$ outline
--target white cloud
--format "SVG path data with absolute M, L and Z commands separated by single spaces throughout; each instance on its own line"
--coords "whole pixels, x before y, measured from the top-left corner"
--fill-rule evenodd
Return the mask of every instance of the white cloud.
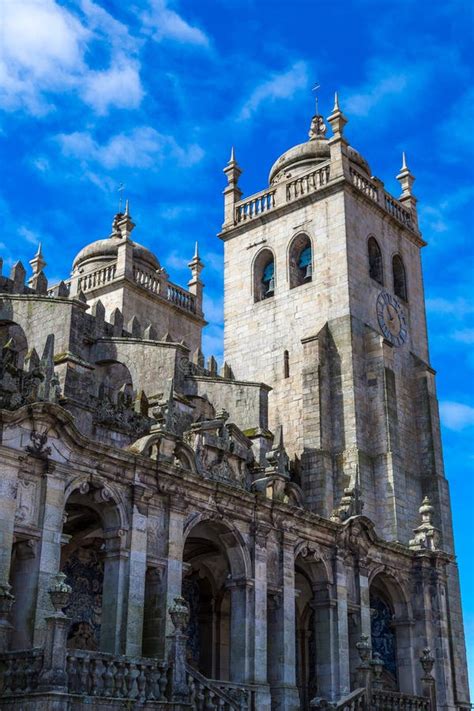
M 450 108 L 447 118 L 438 126 L 438 134 L 443 150 L 439 152 L 447 162 L 452 162 L 458 160 L 465 162 L 468 157 L 472 155 L 473 151 L 473 144 L 471 132 L 467 127 L 474 125 L 474 88 L 470 87 L 460 97 Z
M 2 40 L 0 44 L 0 106 L 7 110 L 24 109 L 35 116 L 41 116 L 54 108 L 54 96 L 71 91 L 77 92 L 84 102 L 100 113 L 105 113 L 110 107 L 135 108 L 140 102 L 143 94 L 139 74 L 139 65 L 134 53 L 138 45 L 129 36 L 126 28 L 105 11 L 89 0 L 83 0 L 82 7 L 84 15 L 81 20 L 70 11 L 53 0 L 23 0 L 19 2 L 3 2 L 1 6 Z M 91 43 L 99 38 L 104 44 L 103 53 L 105 57 L 112 47 L 110 67 L 100 72 L 93 71 L 86 61 L 87 53 Z
M 282 73 L 272 75 L 270 79 L 264 81 L 257 86 L 242 107 L 239 114 L 240 120 L 247 120 L 251 118 L 264 102 L 273 102 L 279 99 L 287 99 L 293 97 L 298 91 L 306 88 L 308 84 L 308 68 L 306 62 L 302 61 L 297 61 L 288 70 Z
M 440 404 L 440 413 L 443 424 L 448 428 L 455 431 L 459 431 L 469 427 L 474 426 L 474 407 L 461 403 L 450 401 L 442 401 Z
M 109 170 L 117 167 L 146 168 L 153 168 L 167 159 L 172 159 L 183 167 L 191 166 L 199 162 L 205 153 L 196 143 L 186 147 L 180 146 L 172 136 L 160 133 L 151 127 L 144 126 L 135 128 L 131 132 L 117 134 L 111 137 L 107 143 L 99 144 L 89 132 L 76 132 L 69 134 L 59 134 L 56 138 L 60 144 L 63 155 L 80 159 L 86 162 L 94 162 Z
M 30 229 L 25 226 L 21 226 L 18 230 L 18 235 L 29 243 L 37 246 L 41 241 L 40 235 L 34 231 Z
M 408 76 L 402 72 L 393 72 L 392 67 L 386 69 L 387 74 L 380 68 L 374 72 L 370 72 L 368 81 L 358 90 L 344 97 L 343 105 L 344 110 L 349 114 L 355 116 L 366 116 L 377 106 L 388 98 L 392 99 L 405 91 L 408 83 Z
M 165 259 L 165 263 L 168 268 L 179 270 L 183 270 L 188 268 L 188 264 L 191 258 L 191 257 L 187 258 L 182 255 L 178 250 L 173 250 Z
M 119 108 L 135 108 L 140 105 L 143 95 L 143 91 L 140 79 L 138 62 L 120 60 L 117 64 L 104 71 L 90 71 L 85 78 L 81 93 L 84 101 L 95 109 L 98 114 L 102 115 L 108 112 L 109 107 L 113 106 Z
M 145 30 L 151 33 L 153 38 L 157 41 L 161 41 L 166 39 L 173 40 L 181 44 L 199 46 L 205 48 L 209 46 L 209 39 L 205 33 L 197 27 L 190 24 L 185 20 L 176 12 L 168 7 L 165 0 L 150 0 L 149 9 L 142 13 L 141 20 Z

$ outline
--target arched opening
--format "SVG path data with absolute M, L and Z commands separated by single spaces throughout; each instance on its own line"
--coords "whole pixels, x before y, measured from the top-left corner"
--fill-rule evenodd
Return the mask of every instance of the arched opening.
M 395 295 L 404 300 L 407 301 L 407 290 L 406 273 L 404 265 L 402 258 L 398 255 L 394 255 L 392 262 L 393 280 L 393 286 Z
M 257 256 L 254 263 L 253 285 L 254 289 L 254 301 L 257 302 L 272 297 L 275 291 L 275 259 L 272 251 L 268 249 L 263 249 Z
M 370 237 L 368 241 L 368 252 L 369 276 L 383 286 L 383 264 L 382 253 L 378 243 L 374 237 Z
M 327 662 L 331 657 L 331 614 L 330 587 L 324 563 L 316 558 L 316 554 L 304 550 L 296 557 L 295 566 L 296 616 L 296 676 L 302 710 L 310 707 L 310 701 L 316 696 L 331 698 L 333 693 L 331 670 Z
M 187 536 L 183 554 L 185 572 L 183 580 L 183 594 L 190 607 L 187 647 L 187 662 L 207 677 L 212 679 L 243 681 L 246 652 L 242 626 L 248 613 L 246 606 L 246 589 L 243 575 L 245 566 L 239 544 L 234 534 L 220 522 L 203 521 L 197 524 Z
M 284 350 L 283 365 L 283 375 L 285 379 L 290 377 L 290 373 L 289 356 L 289 352 L 288 350 Z
M 3 367 L 10 365 L 19 369 L 23 369 L 25 364 L 25 357 L 28 351 L 27 339 L 23 330 L 19 325 L 13 322 L 4 321 L 0 323 L 0 350 L 2 354 Z
M 126 558 L 119 554 L 126 542 L 124 536 L 124 525 L 118 504 L 114 501 L 111 491 L 100 482 L 83 482 L 67 496 L 64 517 L 60 568 L 66 575 L 66 580 L 73 590 L 65 612 L 71 620 L 68 631 L 67 643 L 70 648 L 115 653 L 121 653 L 123 641 L 121 635 L 123 600 L 122 583 Z
M 312 258 L 312 248 L 310 238 L 304 234 L 299 234 L 292 240 L 289 251 L 289 275 L 290 289 L 311 281 L 313 269 Z
M 416 667 L 416 661 L 413 655 L 413 642 L 411 638 L 411 613 L 407 599 L 398 582 L 390 576 L 378 573 L 370 583 L 371 633 L 372 651 L 380 655 L 384 665 L 383 675 L 382 679 L 385 687 L 401 691 L 405 693 L 415 693 L 416 681 L 413 676 L 413 671 Z
M 72 588 L 71 598 L 65 610 L 66 615 L 71 618 L 68 634 L 67 643 L 69 648 L 95 651 L 100 649 L 101 643 L 102 603 L 103 594 L 105 542 L 101 520 L 97 512 L 82 502 L 69 500 L 66 506 L 63 533 L 70 539 L 62 548 L 61 570 L 66 574 L 66 581 Z
M 98 398 L 102 401 L 106 401 L 117 406 L 123 406 L 131 403 L 134 394 L 132 378 L 129 369 L 122 363 L 114 361 L 102 361 L 95 364 L 95 374 Z

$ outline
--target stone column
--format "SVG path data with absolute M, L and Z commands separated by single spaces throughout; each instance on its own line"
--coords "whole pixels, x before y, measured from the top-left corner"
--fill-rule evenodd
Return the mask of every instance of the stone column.
M 337 600 L 336 618 L 338 645 L 338 693 L 340 697 L 347 695 L 350 690 L 349 644 L 348 615 L 346 562 L 342 553 L 337 551 L 335 558 L 336 602 Z
M 250 597 L 252 585 L 251 581 L 244 579 L 239 580 L 232 580 L 227 586 L 230 591 L 231 602 L 230 609 L 230 660 L 229 669 L 231 681 L 246 683 L 251 682 L 250 663 L 250 636 L 249 632 L 250 624 L 249 616 L 251 607 L 250 602 Z
M 145 598 L 145 589 L 147 550 L 147 506 L 144 496 L 145 492 L 143 486 L 135 485 L 130 537 L 130 543 L 128 591 L 125 639 L 125 654 L 133 656 L 142 656 L 143 627 Z
M 296 684 L 296 651 L 295 644 L 296 626 L 295 603 L 295 571 L 294 548 L 297 538 L 291 533 L 284 531 L 282 535 L 282 558 L 281 579 L 282 585 L 279 603 L 273 611 L 270 632 L 270 638 L 272 643 L 271 666 L 269 674 L 272 702 L 276 708 L 280 708 L 289 711 L 300 711 L 299 693 Z
M 11 643 L 12 649 L 28 649 L 32 643 L 33 627 L 32 622 L 34 615 L 36 600 L 38 565 L 38 542 L 32 539 L 15 542 L 15 563 L 12 569 L 11 582 L 15 593 L 16 603 L 13 609 L 12 616 L 13 629 Z
M 187 703 L 189 695 L 185 659 L 186 661 L 186 645 L 187 635 L 185 631 L 189 622 L 189 607 L 185 599 L 178 595 L 173 602 L 169 609 L 169 616 L 174 629 L 173 633 L 169 637 L 169 659 L 171 666 L 171 698 L 174 703 Z
M 100 643 L 101 651 L 117 654 L 122 654 L 124 647 L 124 640 L 122 639 L 124 618 L 125 612 L 124 607 L 126 591 L 126 576 L 129 554 L 126 548 L 126 533 L 121 530 L 115 530 L 107 533 L 105 537 L 106 541 L 106 548 L 104 564 L 103 596 Z
M 332 701 L 336 700 L 337 662 L 337 646 L 334 632 L 336 611 L 336 602 L 331 596 L 331 586 L 327 583 L 320 583 L 314 587 L 314 597 L 311 604 L 314 611 L 314 634 L 316 642 L 316 668 L 314 672 L 318 687 L 318 696 Z
M 271 702 L 269 688 L 267 680 L 267 555 L 266 540 L 270 529 L 257 524 L 254 533 L 254 578 L 253 601 L 253 620 L 251 620 L 252 656 L 252 666 L 251 673 L 253 683 L 257 685 L 255 704 L 260 711 L 270 711 Z
M 3 652 L 8 651 L 10 645 L 10 641 L 12 629 L 12 626 L 9 620 L 10 615 L 15 599 L 11 592 L 11 586 L 7 583 L 2 583 L 0 586 L 0 653 Z
M 170 501 L 169 506 L 168 533 L 168 544 L 167 567 L 165 579 L 165 587 L 166 593 L 164 602 L 166 611 L 171 607 L 176 597 L 181 596 L 183 573 L 184 526 L 184 522 L 186 511 L 186 505 L 183 494 L 183 498 L 177 497 Z M 173 632 L 173 627 L 171 619 L 167 613 L 165 630 L 167 639 Z
M 39 677 L 39 689 L 46 691 L 67 692 L 67 683 L 68 679 L 66 671 L 67 632 L 71 621 L 62 611 L 69 601 L 72 588 L 65 583 L 66 576 L 62 573 L 58 573 L 56 579 L 49 592 L 55 612 L 47 617 L 47 626 L 45 643 L 43 667 Z
M 431 703 L 431 711 L 435 711 L 437 707 L 436 704 L 436 682 L 431 673 L 434 665 L 434 658 L 429 648 L 424 648 L 419 659 L 421 665 L 423 670 L 423 674 L 421 678 L 423 696 L 429 698 Z
M 4 450 L 1 455 L 2 459 L 2 463 L 0 471 L 0 584 L 9 582 L 15 516 L 18 466 L 18 461 L 8 461 L 8 455 Z
M 64 497 L 64 479 L 58 468 L 50 462 L 47 462 L 47 468 L 43 480 L 43 510 L 41 538 L 38 544 L 37 573 L 37 586 L 36 605 L 34 615 L 34 629 L 33 642 L 34 646 L 42 646 L 45 637 L 46 619 L 51 614 L 51 602 L 49 592 L 54 579 L 60 569 L 61 549 L 61 543 L 65 502 Z

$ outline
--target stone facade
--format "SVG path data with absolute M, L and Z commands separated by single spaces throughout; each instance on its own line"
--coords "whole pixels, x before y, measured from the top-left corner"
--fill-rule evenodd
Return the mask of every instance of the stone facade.
M 27 284 L 24 266 L 17 262 L 9 277 L 0 277 L 0 451 L 0 692 L 5 709 L 119 709 L 134 708 L 295 710 L 327 706 L 358 708 L 468 709 L 469 704 L 462 618 L 447 484 L 443 473 L 434 374 L 429 365 L 418 227 L 412 177 L 404 161 L 399 175 L 402 197 L 394 199 L 344 137 L 345 118 L 337 103 L 330 117 L 331 139 L 321 116 L 314 116 L 308 141 L 287 151 L 274 163 L 266 190 L 244 199 L 237 184 L 241 172 L 233 153 L 225 171 L 223 240 L 225 244 L 225 359 L 222 370 L 201 352 L 203 266 L 196 247 L 187 290 L 172 283 L 154 254 L 131 239 L 133 224 L 128 208 L 114 217 L 111 236 L 86 246 L 74 259 L 71 278 L 49 288 L 41 248 L 31 261 L 32 275 Z

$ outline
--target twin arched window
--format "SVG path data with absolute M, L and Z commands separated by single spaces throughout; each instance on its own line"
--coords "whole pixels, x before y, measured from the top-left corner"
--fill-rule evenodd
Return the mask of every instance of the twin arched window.
M 289 253 L 289 277 L 290 289 L 308 282 L 312 280 L 312 248 L 310 238 L 304 234 L 300 234 L 294 238 L 290 246 Z M 254 263 L 253 276 L 254 280 L 253 285 L 254 300 L 257 302 L 273 296 L 275 292 L 275 281 L 276 277 L 275 268 L 275 258 L 273 253 L 269 248 L 264 248 L 257 256 Z
M 384 284 L 383 271 L 383 261 L 381 249 L 377 241 L 373 236 L 368 239 L 368 265 L 370 277 L 382 285 Z M 400 255 L 396 254 L 392 260 L 392 267 L 393 289 L 395 295 L 407 302 L 407 286 L 406 273 L 403 261 Z

